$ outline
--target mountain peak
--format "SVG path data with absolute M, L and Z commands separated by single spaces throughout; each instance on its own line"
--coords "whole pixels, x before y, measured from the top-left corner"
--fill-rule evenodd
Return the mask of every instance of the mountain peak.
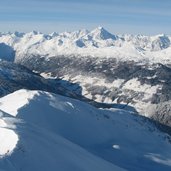
M 105 30 L 104 27 L 100 26 L 98 26 L 97 29 L 101 30 Z
M 107 39 L 114 39 L 115 41 L 116 37 L 116 36 L 107 31 L 106 29 L 100 26 L 98 27 L 92 31 L 91 32 L 90 34 L 95 38 L 98 39 L 106 40 Z
M 100 26 L 99 26 L 93 30 L 91 31 L 94 32 L 105 32 L 109 33 L 104 27 Z

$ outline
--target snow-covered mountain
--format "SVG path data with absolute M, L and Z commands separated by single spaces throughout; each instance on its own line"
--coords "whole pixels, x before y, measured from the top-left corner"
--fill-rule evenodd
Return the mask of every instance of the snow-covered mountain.
M 171 73 L 170 67 L 171 63 L 171 47 L 170 43 L 171 37 L 163 34 L 154 36 L 132 35 L 114 35 L 110 33 L 102 27 L 99 27 L 91 31 L 83 30 L 73 32 L 55 33 L 49 34 L 49 35 L 34 31 L 30 33 L 21 33 L 17 32 L 13 33 L 0 33 L 0 59 L 15 62 L 23 65 L 30 69 L 39 73 L 46 79 L 43 80 L 58 78 L 61 81 L 52 86 L 48 83 L 49 88 L 39 86 L 32 87 L 24 85 L 19 88 L 35 89 L 37 87 L 41 90 L 51 91 L 55 93 L 54 88 L 60 86 L 64 91 L 68 91 L 70 97 L 77 96 L 77 99 L 83 96 L 92 100 L 102 103 L 123 104 L 124 108 L 131 106 L 135 108 L 139 114 L 152 118 L 164 124 L 171 125 L 171 112 L 170 108 L 171 93 L 170 89 L 171 85 L 170 79 Z M 12 89 L 12 92 L 18 89 Z
M 73 32 L 55 33 L 49 34 L 49 35 L 34 31 L 29 33 L 17 33 L 19 32 L 11 33 L 0 33 L 0 48 L 5 44 L 11 47 L 15 52 L 15 60 L 17 61 L 21 60 L 26 56 L 36 56 L 53 57 L 59 55 L 73 55 L 85 56 L 108 57 L 113 57 L 119 60 L 128 61 L 126 60 L 142 61 L 166 63 L 171 63 L 170 57 L 171 47 L 171 42 L 170 44 L 171 37 L 163 34 L 154 36 L 132 35 L 114 35 L 110 33 L 102 27 L 99 27 L 91 31 L 83 30 Z M 0 57 L 4 59 L 4 54 L 1 54 Z M 13 60 L 13 57 L 10 59 Z
M 0 117 L 0 170 L 11 171 L 17 171 L 22 170 L 27 171 L 33 171 L 40 170 L 45 171 L 49 170 L 72 171 L 88 171 L 92 170 L 105 171 L 122 171 L 126 170 L 147 171 L 162 171 L 160 170 L 169 171 L 171 168 L 171 151 L 170 136 L 160 131 L 153 122 L 145 118 L 138 116 L 133 113 L 123 110 L 116 109 L 112 111 L 95 108 L 85 103 L 58 95 L 48 93 L 41 91 L 37 91 L 19 90 L 0 99 L 0 108 L 1 112 Z
M 54 33 L 48 35 L 34 31 L 30 33 L 0 33 L 0 137 L 0 170 L 10 171 L 29 170 L 92 171 L 122 171 L 126 170 L 131 171 L 153 171 L 169 171 L 171 168 L 171 145 L 170 128 L 165 125 L 171 126 L 171 80 L 171 52 L 171 36 L 162 34 L 154 36 L 132 35 L 115 35 L 110 33 L 101 26 L 91 31 L 83 30 L 74 32 Z M 154 118 L 157 122 L 152 121 Z

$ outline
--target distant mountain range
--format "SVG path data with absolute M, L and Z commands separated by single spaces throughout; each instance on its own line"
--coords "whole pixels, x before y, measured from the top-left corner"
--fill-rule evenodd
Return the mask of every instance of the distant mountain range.
M 43 34 L 39 32 L 34 31 L 29 33 L 21 33 L 17 32 L 13 33 L 0 33 L 0 49 L 4 48 L 3 42 L 4 43 L 12 48 L 16 52 L 15 59 L 16 61 L 20 60 L 26 55 L 38 55 L 47 57 L 51 57 L 59 55 L 77 55 L 82 56 L 109 57 L 113 57 L 119 60 L 127 61 L 128 60 L 132 60 L 136 61 L 158 63 L 170 63 L 171 51 L 171 37 L 163 34 L 154 36 L 132 35 L 127 34 L 123 35 L 114 35 L 110 33 L 102 27 L 99 27 L 91 31 L 83 30 L 72 32 L 57 33 L 55 32 L 51 34 Z M 1 52 L 0 58 L 4 58 L 7 47 L 6 47 L 2 54 Z M 11 50 L 11 60 L 14 60 L 13 56 L 13 52 Z

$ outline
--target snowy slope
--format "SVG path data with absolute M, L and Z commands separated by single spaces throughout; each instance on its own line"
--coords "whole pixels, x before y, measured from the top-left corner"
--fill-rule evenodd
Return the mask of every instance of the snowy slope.
M 57 130 L 57 126 L 52 122 L 48 122 L 48 116 L 50 120 L 52 119 L 50 115 L 55 113 L 49 113 L 52 111 L 46 111 L 48 105 L 43 109 L 47 112 L 41 114 L 39 119 L 40 125 L 34 124 L 34 116 L 38 112 L 39 108 L 32 108 L 32 106 L 27 106 L 30 108 L 27 110 L 35 110 L 34 113 L 30 113 L 30 117 L 25 111 L 25 120 L 22 116 L 22 121 L 19 116 L 13 117 L 17 114 L 16 111 L 20 110 L 35 96 L 42 93 L 40 92 L 29 92 L 22 90 L 1 99 L 1 107 L 6 113 L 2 112 L 0 121 L 0 134 L 1 132 L 0 141 L 1 144 L 0 149 L 0 170 L 10 171 L 29 170 L 27 171 L 42 170 L 59 170 L 64 171 L 72 170 L 70 171 L 93 170 L 97 170 L 102 171 L 106 170 L 113 171 L 113 170 L 120 171 L 124 171 L 124 170 L 104 160 L 99 157 L 92 154 L 83 148 L 61 136 L 51 129 L 52 128 Z M 47 93 L 43 93 L 40 97 L 43 100 L 39 102 L 43 105 L 44 97 Z M 14 106 L 14 97 L 16 101 Z M 47 95 L 52 98 L 51 94 Z M 39 99 L 35 99 L 35 103 Z M 28 116 L 31 120 L 27 120 Z M 45 127 L 41 124 L 46 124 Z M 53 110 L 52 106 L 50 110 Z M 58 120 L 58 117 L 54 118 Z M 6 114 L 8 112 L 11 114 Z
M 26 57 L 31 56 L 52 57 L 60 55 L 71 56 L 69 55 L 82 56 L 111 57 L 121 60 L 125 61 L 130 60 L 157 63 L 171 63 L 170 57 L 171 48 L 170 43 L 171 37 L 163 34 L 154 36 L 132 35 L 114 35 L 110 33 L 102 27 L 99 27 L 91 31 L 83 30 L 72 32 L 57 33 L 53 33 L 48 35 L 40 33 L 35 31 L 28 33 L 17 33 L 19 32 L 11 33 L 0 33 L 0 43 L 3 43 L 14 49 L 15 55 L 15 60 L 19 61 Z M 4 53 L 0 57 L 4 59 Z M 2 49 L 1 44 L 0 45 L 0 49 Z M 11 57 L 13 61 L 13 56 L 11 56 Z
M 155 170 L 156 171 L 164 170 L 166 171 L 171 169 L 171 145 L 169 141 L 170 136 L 159 131 L 152 122 L 148 120 L 123 110 L 116 110 L 110 111 L 97 109 L 89 105 L 79 101 L 41 91 L 37 91 L 19 90 L 0 99 L 0 108 L 2 111 L 0 118 L 0 128 L 5 137 L 11 140 L 9 146 L 0 146 L 1 157 L 0 162 L 0 170 L 57 170 L 66 171 L 70 170 L 77 171 L 85 170 L 104 171 L 124 170 L 149 171 Z M 0 144 L 5 140 L 0 135 Z M 5 131 L 12 130 L 11 134 Z

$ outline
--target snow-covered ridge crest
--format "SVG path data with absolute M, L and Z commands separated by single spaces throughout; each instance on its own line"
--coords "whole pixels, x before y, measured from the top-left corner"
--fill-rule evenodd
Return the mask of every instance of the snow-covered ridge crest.
M 37 55 L 49 57 L 60 55 L 75 55 L 86 56 L 109 57 L 113 57 L 125 60 L 142 60 L 146 59 L 147 61 L 150 60 L 154 62 L 162 62 L 164 57 L 164 61 L 170 60 L 171 45 L 170 40 L 171 40 L 171 36 L 163 34 L 158 35 L 154 36 L 134 35 L 125 34 L 123 35 L 116 35 L 109 33 L 104 27 L 99 27 L 91 31 L 89 31 L 84 29 L 79 31 L 58 33 L 54 32 L 50 34 L 44 34 L 40 32 L 34 31 L 27 33 L 21 33 L 17 32 L 11 33 L 0 33 L 0 48 L 2 43 L 3 43 L 13 48 L 15 52 L 15 59 L 18 60 L 24 57 L 24 56 Z M 4 59 L 4 56 L 0 57 Z
M 38 96 L 38 92 L 34 91 L 28 93 L 27 90 L 22 89 L 17 92 L 17 96 L 15 92 L 4 97 L 5 98 L 0 98 L 0 109 L 15 117 L 17 115 L 18 111 L 19 108 L 24 106 L 28 104 L 30 100 L 34 98 L 37 94 Z M 16 100 L 17 97 L 17 102 Z M 9 105 L 10 104 L 12 105 Z

